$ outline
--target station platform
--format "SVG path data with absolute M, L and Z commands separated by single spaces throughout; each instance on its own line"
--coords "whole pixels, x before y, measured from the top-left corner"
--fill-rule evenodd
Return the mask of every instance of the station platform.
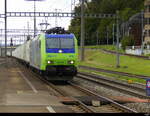
M 51 94 L 51 92 L 48 87 L 44 84 L 39 79 L 33 78 L 31 74 L 28 74 L 28 72 L 26 72 L 20 69 L 15 61 L 9 58 L 8 60 L 7 58 L 7 64 L 1 57 L 0 62 L 0 113 L 74 113 L 74 111 L 70 108 L 62 103 L 61 99 L 58 97 Z

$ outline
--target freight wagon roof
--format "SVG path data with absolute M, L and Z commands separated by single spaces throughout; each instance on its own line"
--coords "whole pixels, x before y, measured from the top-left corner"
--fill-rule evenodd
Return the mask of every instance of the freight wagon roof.
M 68 38 L 73 39 L 74 38 L 74 34 L 45 34 L 45 37 L 48 38 Z

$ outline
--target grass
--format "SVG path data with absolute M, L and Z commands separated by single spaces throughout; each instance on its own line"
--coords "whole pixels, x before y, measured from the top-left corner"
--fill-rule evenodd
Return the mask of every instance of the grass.
M 92 73 L 97 75 L 106 77 L 111 78 L 116 78 L 114 79 L 123 81 L 128 82 L 128 80 L 132 80 L 134 84 L 135 83 L 140 83 L 145 84 L 146 82 L 146 80 L 142 79 L 135 78 L 126 76 L 116 75 L 118 74 L 113 74 L 102 72 L 94 71 L 82 69 L 79 69 L 79 71 L 87 73 L 85 72 L 90 73 Z
M 127 56 L 120 56 L 120 68 L 116 68 L 116 55 L 111 54 L 107 54 L 102 52 L 99 50 L 85 50 L 85 61 L 78 64 L 82 65 L 94 67 L 99 68 L 107 69 L 117 71 L 126 72 L 136 74 L 148 76 L 150 76 L 150 60 L 146 60 L 138 58 Z
M 116 51 L 116 46 L 114 45 L 99 45 L 95 46 L 85 46 L 85 48 L 99 48 L 113 51 Z M 119 52 L 124 53 L 125 53 L 123 49 L 119 49 Z

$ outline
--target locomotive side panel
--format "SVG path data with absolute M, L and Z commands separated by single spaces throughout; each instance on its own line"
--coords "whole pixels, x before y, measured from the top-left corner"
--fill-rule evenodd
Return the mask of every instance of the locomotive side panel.
M 40 57 L 41 65 L 40 69 L 43 71 L 47 70 L 46 69 L 47 62 L 46 59 L 46 47 L 45 42 L 46 44 L 45 38 L 45 34 L 44 34 L 40 36 L 40 42 L 41 46 L 40 51 L 41 56 Z
M 21 56 L 21 60 L 25 61 L 24 60 L 24 48 L 25 44 L 24 44 L 19 47 L 21 47 L 21 51 L 19 51 Z
M 30 41 L 27 41 L 25 48 L 25 52 L 26 50 L 25 55 L 25 60 L 28 64 L 30 61 L 29 57 L 30 55 Z
M 21 52 L 19 51 L 23 51 L 22 50 L 20 45 L 17 50 L 16 55 L 18 59 L 21 59 Z M 18 54 L 17 55 L 17 53 L 18 53 Z
M 22 52 L 23 50 L 22 56 L 22 60 L 25 61 L 26 61 L 26 43 L 22 44 L 24 45 L 20 45 L 22 46 Z
M 33 68 L 35 64 L 34 61 L 34 55 L 35 57 L 34 53 L 35 55 L 34 48 L 34 40 L 32 40 L 30 46 L 30 64 Z
M 41 57 L 40 59 L 41 55 L 40 49 L 41 51 L 40 47 L 41 49 L 40 40 L 38 39 L 34 39 L 36 40 L 31 41 L 30 48 L 30 65 L 35 68 L 39 70 L 40 70 L 41 64 L 41 59 L 40 61 Z

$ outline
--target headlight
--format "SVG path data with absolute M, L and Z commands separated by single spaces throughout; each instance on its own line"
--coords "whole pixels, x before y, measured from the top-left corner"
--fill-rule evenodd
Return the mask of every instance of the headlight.
M 60 53 L 62 53 L 62 50 L 57 51 Z
M 72 60 L 68 62 L 70 63 L 68 64 L 74 64 L 76 62 Z
M 52 64 L 52 61 L 49 61 L 46 63 L 51 64 Z

